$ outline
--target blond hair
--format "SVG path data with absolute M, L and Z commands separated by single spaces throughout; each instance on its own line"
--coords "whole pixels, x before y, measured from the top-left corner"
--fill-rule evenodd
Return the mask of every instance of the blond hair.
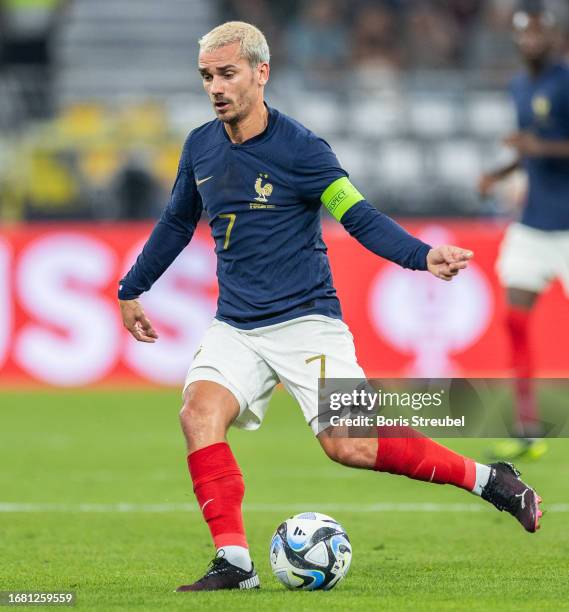
M 247 60 L 254 69 L 260 63 L 270 62 L 270 51 L 265 37 L 261 31 L 251 24 L 245 22 L 235 21 L 231 21 L 222 24 L 216 27 L 199 39 L 200 52 L 210 52 L 227 45 L 238 42 L 240 43 L 240 50 L 241 56 Z

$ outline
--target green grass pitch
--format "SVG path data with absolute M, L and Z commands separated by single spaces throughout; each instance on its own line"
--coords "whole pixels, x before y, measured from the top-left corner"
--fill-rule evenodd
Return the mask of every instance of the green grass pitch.
M 184 445 L 178 427 L 178 391 L 137 391 L 0 392 L 0 590 L 45 591 L 76 591 L 78 608 L 104 610 L 142 609 L 193 610 L 327 610 L 569 610 L 569 440 L 553 440 L 548 454 L 539 462 L 520 465 L 526 480 L 542 494 L 546 511 L 540 533 L 527 535 L 515 520 L 462 491 L 334 465 L 325 457 L 304 422 L 297 406 L 284 392 L 277 392 L 265 423 L 259 432 L 231 432 L 230 441 L 246 477 L 245 519 L 252 553 L 260 574 L 261 591 L 175 594 L 174 587 L 200 577 L 213 555 L 208 533 L 197 510 L 185 463 Z M 341 521 L 353 542 L 353 563 L 347 579 L 333 592 L 287 592 L 271 575 L 268 559 L 269 539 L 280 520 L 303 510 L 324 511 Z M 452 440 L 449 445 L 474 457 L 481 457 L 488 440 Z

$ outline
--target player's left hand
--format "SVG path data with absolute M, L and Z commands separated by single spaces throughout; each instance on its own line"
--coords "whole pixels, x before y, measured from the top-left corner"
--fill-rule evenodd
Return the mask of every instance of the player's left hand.
M 469 261 L 473 258 L 474 254 L 472 251 L 449 245 L 444 245 L 430 250 L 427 256 L 427 262 L 428 270 L 436 277 L 446 281 L 450 281 L 462 270 L 466 269 Z
M 532 133 L 528 132 L 517 132 L 504 139 L 504 145 L 514 148 L 521 157 L 538 157 L 543 156 L 544 150 L 543 141 Z

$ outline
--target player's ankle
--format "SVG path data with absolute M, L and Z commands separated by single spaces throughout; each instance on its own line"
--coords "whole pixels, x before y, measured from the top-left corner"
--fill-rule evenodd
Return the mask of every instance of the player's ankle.
M 224 558 L 233 565 L 247 572 L 251 571 L 252 567 L 252 563 L 248 548 L 236 545 L 229 545 L 218 548 L 217 555 Z
M 477 463 L 475 463 L 476 473 L 474 486 L 472 490 L 472 493 L 478 496 L 481 496 L 485 486 L 487 485 L 491 474 L 491 469 L 488 465 Z

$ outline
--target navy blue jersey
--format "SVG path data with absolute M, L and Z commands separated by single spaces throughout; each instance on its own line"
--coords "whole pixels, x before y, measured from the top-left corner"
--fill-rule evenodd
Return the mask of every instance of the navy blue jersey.
M 532 78 L 528 73 L 519 74 L 512 82 L 511 89 L 516 105 L 519 130 L 530 132 L 545 140 L 569 140 L 569 67 L 562 64 L 554 64 L 536 78 Z M 526 202 L 521 221 L 528 226 L 543 230 L 562 230 L 569 229 L 569 158 L 532 157 L 523 160 L 523 165 L 528 174 L 529 186 Z
M 332 280 L 326 246 L 322 238 L 320 212 L 323 195 L 326 206 L 363 245 L 375 252 L 412 269 L 426 269 L 425 260 L 429 247 L 408 234 L 394 222 L 374 209 L 349 182 L 346 174 L 328 144 L 295 121 L 273 109 L 269 109 L 269 122 L 264 132 L 240 144 L 232 143 L 221 121 L 215 120 L 192 131 L 184 146 L 177 176 L 169 203 L 137 262 L 121 283 L 119 294 L 120 299 L 133 299 L 148 289 L 187 244 L 203 211 L 207 216 L 215 244 L 219 290 L 217 318 L 239 328 L 250 329 L 312 314 L 341 318 L 341 311 Z

